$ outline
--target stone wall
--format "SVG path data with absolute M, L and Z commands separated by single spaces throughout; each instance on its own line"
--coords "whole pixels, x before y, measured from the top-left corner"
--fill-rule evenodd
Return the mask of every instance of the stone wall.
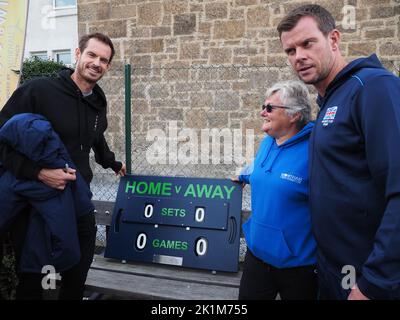
M 114 149 L 123 155 L 124 151 L 123 137 L 124 111 L 124 62 L 133 65 L 132 88 L 132 118 L 134 171 L 143 173 L 178 174 L 208 176 L 229 176 L 235 166 L 222 166 L 219 170 L 214 166 L 186 166 L 187 171 L 178 166 L 145 166 L 144 153 L 150 143 L 145 141 L 149 130 L 156 127 L 166 130 L 170 121 L 176 121 L 178 128 L 212 128 L 247 129 L 253 129 L 256 135 L 256 145 L 262 135 L 260 131 L 259 107 L 262 103 L 265 90 L 273 82 L 294 77 L 283 54 L 275 26 L 287 12 L 306 1 L 228 0 L 207 1 L 199 0 L 184 1 L 180 0 L 78 0 L 79 34 L 97 31 L 107 33 L 115 42 L 116 52 L 111 71 L 101 82 L 109 101 L 109 127 L 107 138 Z M 389 69 L 398 74 L 400 66 L 400 0 L 342 0 L 332 1 L 316 1 L 332 12 L 343 35 L 341 49 L 349 60 L 376 52 L 380 58 Z M 354 28 L 348 18 L 355 13 Z
M 275 26 L 287 12 L 306 1 L 230 0 L 204 1 L 200 0 L 161 0 L 157 1 L 135 0 L 78 0 L 79 34 L 95 31 L 107 32 L 117 45 L 117 55 L 116 60 L 129 62 L 136 65 L 155 66 L 179 62 L 187 65 L 200 64 L 241 64 L 250 65 L 259 64 L 284 65 L 286 60 L 282 53 Z M 350 58 L 375 52 L 383 59 L 390 62 L 394 61 L 397 68 L 400 58 L 400 46 L 399 42 L 400 24 L 400 0 L 349 0 L 327 1 L 315 1 L 324 6 L 332 12 L 343 34 L 342 50 L 346 56 Z M 354 6 L 356 17 L 354 29 L 342 28 L 345 6 Z M 389 62 L 389 67 L 394 68 Z

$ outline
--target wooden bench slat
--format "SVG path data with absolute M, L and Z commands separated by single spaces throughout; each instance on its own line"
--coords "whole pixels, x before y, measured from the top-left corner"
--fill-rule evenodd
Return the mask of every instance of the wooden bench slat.
M 103 292 L 117 295 L 130 297 L 135 296 L 142 298 L 146 298 L 188 300 L 235 300 L 238 296 L 238 288 L 206 284 L 194 283 L 183 281 L 171 280 L 153 277 L 146 277 L 110 271 L 98 270 L 91 268 L 89 271 L 86 283 L 86 289 L 99 292 Z
M 234 287 L 238 288 L 239 286 L 242 270 L 237 273 L 221 272 L 214 274 L 210 271 L 185 268 L 171 266 L 159 264 L 153 264 L 141 262 L 129 263 L 124 264 L 117 260 L 104 258 L 104 256 L 96 255 L 91 267 L 95 269 L 108 270 L 127 273 L 134 275 L 146 276 L 184 281 L 215 285 L 221 285 Z

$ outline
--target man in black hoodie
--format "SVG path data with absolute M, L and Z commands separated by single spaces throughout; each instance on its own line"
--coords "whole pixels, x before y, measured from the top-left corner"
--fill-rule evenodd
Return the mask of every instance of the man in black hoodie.
M 111 168 L 117 175 L 124 176 L 126 172 L 125 165 L 115 160 L 114 153 L 110 151 L 104 136 L 104 132 L 107 128 L 106 107 L 106 99 L 102 89 L 96 84 L 108 70 L 115 51 L 111 40 L 105 35 L 98 33 L 82 36 L 75 53 L 76 61 L 76 70 L 66 69 L 61 70 L 56 78 L 42 78 L 30 81 L 18 88 L 13 94 L 0 112 L 0 126 L 15 114 L 24 113 L 42 114 L 51 124 L 54 130 L 58 134 L 68 150 L 70 156 L 87 183 L 90 184 L 93 174 L 89 164 L 89 151 L 93 149 L 96 162 L 106 168 Z M 82 299 L 87 273 L 93 258 L 95 244 L 96 230 L 94 214 L 90 213 L 78 219 L 78 234 L 81 252 L 81 261 L 71 269 L 63 273 L 59 299 Z M 19 179 L 25 179 L 38 180 L 55 189 L 63 190 L 68 182 L 76 180 L 75 169 L 51 169 L 38 167 L 31 161 L 8 146 L 0 145 L 0 160 L 4 167 L 11 172 Z M 42 274 L 32 274 L 20 269 L 18 273 L 19 283 L 17 289 L 17 299 L 41 299 L 42 293 Z M 24 213 L 19 215 L 19 220 L 15 222 L 11 233 L 17 257 L 17 264 L 22 251 L 28 222 L 29 208 Z

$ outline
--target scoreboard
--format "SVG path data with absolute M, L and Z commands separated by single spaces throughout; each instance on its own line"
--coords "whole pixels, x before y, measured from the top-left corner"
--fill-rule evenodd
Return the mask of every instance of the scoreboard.
M 169 177 L 128 175 L 121 178 L 112 219 L 112 224 L 107 237 L 107 243 L 105 257 L 123 260 L 139 261 L 159 263 L 196 268 L 234 272 L 238 271 L 238 263 L 240 236 L 242 195 L 242 188 L 240 184 L 224 179 Z

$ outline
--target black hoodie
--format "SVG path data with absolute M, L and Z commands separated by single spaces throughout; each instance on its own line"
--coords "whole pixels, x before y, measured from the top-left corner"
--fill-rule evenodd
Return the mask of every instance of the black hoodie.
M 110 151 L 104 136 L 104 132 L 107 128 L 106 107 L 106 98 L 101 88 L 97 85 L 93 88 L 93 93 L 87 97 L 83 97 L 81 91 L 71 78 L 72 69 L 62 69 L 56 78 L 41 78 L 29 81 L 18 88 L 13 94 L 0 112 L 0 126 L 15 114 L 24 113 L 33 113 L 43 115 L 51 124 L 54 130 L 58 134 L 65 145 L 73 161 L 84 178 L 89 184 L 92 179 L 93 174 L 89 164 L 89 151 L 93 149 L 96 161 L 104 168 L 111 168 L 117 173 L 122 167 L 121 162 L 115 161 L 114 153 Z M 0 160 L 6 169 L 11 171 L 18 179 L 37 179 L 38 174 L 41 169 L 24 156 L 4 145 L 0 145 Z

